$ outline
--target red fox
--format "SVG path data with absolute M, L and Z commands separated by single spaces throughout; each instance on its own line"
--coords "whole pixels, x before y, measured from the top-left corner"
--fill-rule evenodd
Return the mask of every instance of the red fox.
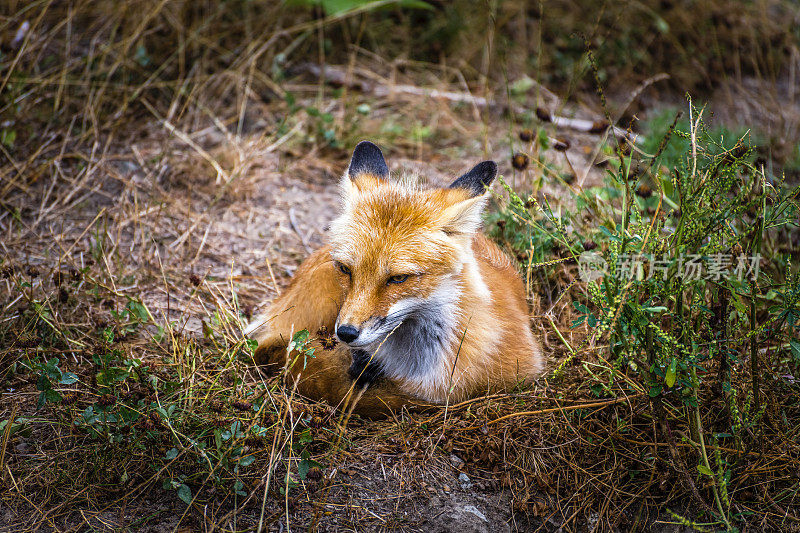
M 513 262 L 494 244 L 479 232 L 487 188 L 497 175 L 497 165 L 491 161 L 481 162 L 446 188 L 423 188 L 409 179 L 392 180 L 380 148 L 365 140 L 357 145 L 341 183 L 342 212 L 331 224 L 328 245 L 315 252 L 300 266 L 287 289 L 244 332 L 259 342 L 255 354 L 257 364 L 286 365 L 291 334 L 305 328 L 312 333 L 324 328 L 338 337 L 316 341 L 314 356 L 294 363 L 289 371 L 301 394 L 339 404 L 355 386 L 363 390 L 355 411 L 369 415 L 387 412 L 406 404 L 455 402 L 531 380 L 544 369 L 541 348 L 531 331 L 523 284 Z

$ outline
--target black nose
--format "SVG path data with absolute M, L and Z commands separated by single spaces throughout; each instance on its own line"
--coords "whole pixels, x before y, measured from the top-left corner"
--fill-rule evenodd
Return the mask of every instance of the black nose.
M 350 325 L 342 325 L 338 327 L 336 333 L 340 340 L 345 343 L 349 343 L 357 339 L 360 333 L 356 328 Z

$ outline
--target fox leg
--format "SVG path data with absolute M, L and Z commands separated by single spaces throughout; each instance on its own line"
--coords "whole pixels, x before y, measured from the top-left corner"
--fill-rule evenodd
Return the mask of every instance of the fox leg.
M 255 361 L 260 364 L 284 364 L 286 356 L 286 349 L 293 333 L 306 328 L 313 336 L 322 326 L 332 333 L 343 297 L 343 290 L 337 276 L 335 268 L 330 258 L 330 248 L 326 246 L 315 252 L 301 264 L 286 290 L 272 302 L 266 312 L 254 320 L 245 330 L 245 334 L 257 341 L 258 346 L 255 352 Z
M 316 338 L 305 346 L 313 349 L 313 356 L 306 356 L 293 352 L 286 376 L 289 385 L 296 381 L 298 393 L 316 399 L 322 399 L 342 410 L 347 410 L 354 406 L 353 411 L 358 414 L 372 418 L 383 417 L 404 407 L 421 407 L 427 405 L 402 391 L 399 384 L 378 375 L 371 375 L 369 380 L 364 379 L 365 375 L 371 372 L 374 363 L 369 363 L 358 382 L 355 381 L 359 374 L 352 376 L 353 368 L 367 363 L 369 356 L 365 351 L 366 360 L 344 345 L 340 344 L 332 348 L 326 346 Z

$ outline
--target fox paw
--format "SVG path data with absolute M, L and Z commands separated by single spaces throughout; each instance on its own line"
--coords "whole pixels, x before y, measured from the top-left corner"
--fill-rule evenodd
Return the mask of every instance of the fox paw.
M 254 353 L 254 359 L 257 364 L 262 365 L 283 365 L 286 358 L 287 343 L 281 335 L 275 334 L 270 334 L 258 339 L 258 345 Z
M 368 386 L 384 377 L 383 372 L 377 361 L 371 360 L 372 356 L 367 352 L 363 350 L 352 350 L 352 363 L 348 371 L 351 378 L 355 380 L 357 385 L 360 387 Z

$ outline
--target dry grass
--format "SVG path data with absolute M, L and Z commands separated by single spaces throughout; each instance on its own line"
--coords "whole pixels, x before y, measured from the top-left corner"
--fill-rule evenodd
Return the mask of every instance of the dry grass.
M 508 181 L 523 190 L 534 186 L 545 163 L 588 185 L 598 180 L 590 161 L 603 145 L 595 137 L 575 134 L 569 155 L 544 149 L 528 171 L 515 174 L 509 165 L 517 125 L 494 109 L 409 94 L 362 94 L 354 87 L 329 87 L 313 76 L 291 74 L 301 60 L 325 60 L 324 35 L 354 30 L 346 48 L 330 52 L 355 74 L 390 87 L 402 84 L 505 100 L 505 86 L 490 84 L 475 54 L 435 65 L 400 58 L 390 64 L 361 47 L 363 16 L 313 18 L 311 10 L 283 10 L 269 3 L 123 2 L 79 0 L 71 3 L 36 1 L 0 7 L 3 63 L 0 72 L 0 206 L 0 422 L 9 421 L 0 432 L 0 527 L 29 530 L 127 529 L 228 531 L 280 527 L 433 530 L 437 519 L 420 512 L 431 497 L 462 503 L 484 496 L 518 529 L 645 530 L 668 509 L 701 517 L 711 489 L 686 474 L 696 452 L 681 423 L 680 407 L 665 405 L 666 432 L 654 426 L 652 407 L 640 383 L 605 359 L 604 345 L 585 344 L 583 331 L 570 329 L 573 297 L 580 293 L 573 267 L 561 265 L 528 279 L 532 294 L 546 310 L 534 321 L 556 365 L 575 349 L 570 366 L 556 379 L 543 379 L 534 389 L 482 398 L 423 413 L 398 413 L 395 419 L 368 423 L 298 397 L 276 377 L 266 377 L 248 361 L 249 349 L 240 332 L 245 319 L 275 295 L 310 249 L 319 245 L 337 204 L 335 184 L 355 139 L 368 136 L 390 146 L 393 164 L 413 167 L 434 182 L 456 174 L 482 155 L 503 160 Z M 768 418 L 750 449 L 718 449 L 732 464 L 728 491 L 737 493 L 743 523 L 778 531 L 798 525 L 796 427 L 799 405 L 796 387 L 767 398 Z M 58 400 L 37 407 L 46 362 L 54 357 L 62 374 L 50 374 Z M 523 104 L 565 106 L 543 90 L 531 90 Z M 549 179 L 541 190 L 568 206 L 564 184 Z M 459 491 L 452 478 L 467 472 L 475 487 Z M 702 426 L 717 428 L 720 413 L 704 410 Z M 13 40 L 25 20 L 29 28 Z

